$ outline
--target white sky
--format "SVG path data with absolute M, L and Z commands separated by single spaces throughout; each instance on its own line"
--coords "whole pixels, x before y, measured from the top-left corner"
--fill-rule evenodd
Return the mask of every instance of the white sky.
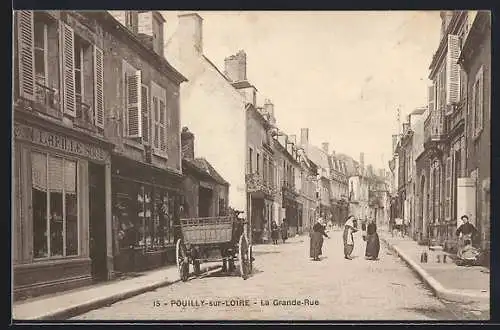
M 358 12 L 354 11 L 322 12 L 239 12 L 229 11 L 223 12 L 203 11 L 198 13 L 203 17 L 203 42 L 204 52 L 223 72 L 224 68 L 224 58 L 243 48 L 247 54 L 247 78 L 259 89 L 258 104 L 269 98 L 274 102 L 278 126 L 287 133 L 300 136 L 300 127 L 308 127 L 310 142 L 320 147 L 322 142 L 330 142 L 330 148 L 358 159 L 360 151 L 365 153 L 365 162 L 373 164 L 377 168 L 387 168 L 391 152 L 391 134 L 396 133 L 396 109 L 400 104 L 402 116 L 427 103 L 428 67 L 439 42 L 440 24 L 439 11 L 380 11 Z M 176 30 L 178 12 L 165 12 L 167 38 Z

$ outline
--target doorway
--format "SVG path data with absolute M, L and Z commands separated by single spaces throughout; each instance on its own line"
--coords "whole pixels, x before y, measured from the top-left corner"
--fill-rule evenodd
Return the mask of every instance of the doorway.
M 205 188 L 200 186 L 199 189 L 198 216 L 201 217 L 210 217 L 211 215 L 212 197 L 213 194 L 211 189 Z
M 89 162 L 89 244 L 91 263 L 91 268 L 92 278 L 96 281 L 102 281 L 107 279 L 107 257 L 106 234 L 105 189 L 105 175 L 104 166 L 92 163 Z

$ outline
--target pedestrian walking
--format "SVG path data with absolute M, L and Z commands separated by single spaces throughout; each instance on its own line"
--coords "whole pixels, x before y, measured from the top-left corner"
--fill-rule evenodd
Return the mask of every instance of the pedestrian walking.
M 373 220 L 368 224 L 367 228 L 366 237 L 367 244 L 366 245 L 365 257 L 369 260 L 377 260 L 379 255 L 380 247 L 380 242 L 377 230 L 376 222 Z
M 286 219 L 284 218 L 281 224 L 281 237 L 284 244 L 285 242 L 288 237 L 288 224 Z
M 352 259 L 351 255 L 354 248 L 354 244 L 353 233 L 357 231 L 357 229 L 355 225 L 354 224 L 354 216 L 350 215 L 347 219 L 344 226 L 343 238 L 344 248 L 344 255 L 345 259 L 352 260 Z
M 271 225 L 271 236 L 273 243 L 273 244 L 277 245 L 278 244 L 279 232 L 278 227 L 275 221 L 273 221 Z
M 313 227 L 310 236 L 310 256 L 315 262 L 320 260 L 319 256 L 323 254 L 322 253 L 323 237 L 329 238 L 325 231 L 325 226 L 323 223 L 323 219 L 320 217 Z

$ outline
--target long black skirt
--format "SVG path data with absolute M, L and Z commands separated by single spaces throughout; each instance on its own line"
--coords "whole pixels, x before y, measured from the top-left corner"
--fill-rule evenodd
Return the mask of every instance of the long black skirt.
M 365 255 L 367 258 L 376 259 L 378 258 L 380 249 L 380 243 L 379 238 L 377 233 L 373 233 L 375 234 L 367 235 L 367 241 Z
M 323 235 L 321 233 L 317 232 L 312 232 L 310 236 L 310 257 L 313 258 L 318 258 L 321 254 L 322 256 Z

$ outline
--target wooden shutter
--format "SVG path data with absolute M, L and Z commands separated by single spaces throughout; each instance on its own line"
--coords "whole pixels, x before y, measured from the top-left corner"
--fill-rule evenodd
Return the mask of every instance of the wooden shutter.
M 167 134 L 165 121 L 166 115 L 166 108 L 165 101 L 161 99 L 160 99 L 159 103 L 160 119 L 160 129 L 159 127 L 160 133 L 160 150 L 165 153 L 167 149 L 166 132 Z
M 76 108 L 75 85 L 74 58 L 74 34 L 73 29 L 61 21 L 60 26 L 61 39 L 62 61 L 63 72 L 64 100 L 64 113 L 72 117 L 76 117 Z
M 478 133 L 483 130 L 484 112 L 484 71 L 483 66 L 481 66 L 477 74 L 477 76 L 476 80 L 478 83 L 478 97 L 479 99 L 477 103 L 478 103 L 478 109 L 476 109 L 477 113 L 477 121 L 476 125 Z
M 127 113 L 128 117 L 127 128 L 127 133 L 128 137 L 133 138 L 138 138 L 142 136 L 142 129 L 141 94 L 141 72 L 142 71 L 138 70 L 133 73 L 128 73 L 126 81 L 127 87 Z
M 18 11 L 17 18 L 18 44 L 19 74 L 19 86 L 20 96 L 33 101 L 35 97 L 34 62 L 34 16 L 33 11 Z
M 104 128 L 104 103 L 103 80 L 103 51 L 94 45 L 94 119 L 96 127 Z
M 152 120 L 153 124 L 153 147 L 157 149 L 158 148 L 159 148 L 159 119 L 159 109 L 158 98 L 154 93 L 153 95 L 153 111 L 152 116 L 153 116 Z M 155 91 L 155 89 L 153 89 L 153 94 Z
M 142 107 L 141 105 L 142 111 L 142 136 L 143 142 L 148 143 L 149 143 L 149 130 L 149 108 L 150 110 L 149 103 L 149 97 L 148 86 L 144 85 L 142 87 Z
M 459 101 L 460 95 L 460 67 L 458 63 L 458 59 L 460 54 L 460 41 L 458 35 L 453 35 L 449 34 L 448 37 L 448 44 L 446 68 L 446 100 L 448 105 L 453 104 Z
M 429 112 L 430 112 L 434 111 L 435 107 L 435 86 L 433 85 L 429 86 L 428 87 L 428 108 Z

